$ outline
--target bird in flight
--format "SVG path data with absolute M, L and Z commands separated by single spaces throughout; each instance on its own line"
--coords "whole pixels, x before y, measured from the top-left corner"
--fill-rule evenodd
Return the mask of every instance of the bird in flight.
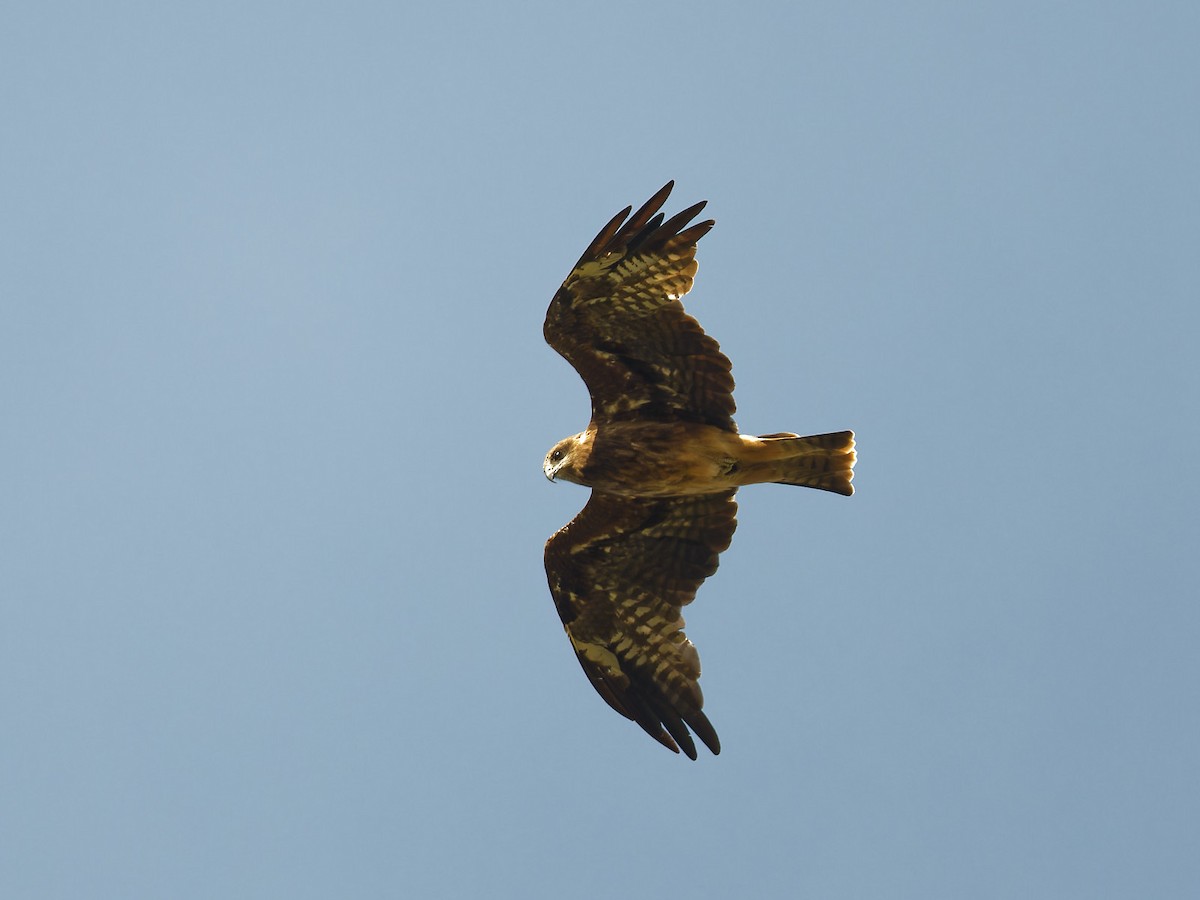
M 586 430 L 557 442 L 544 458 L 544 475 L 592 488 L 584 509 L 546 542 L 544 557 L 549 587 L 566 632 L 589 681 L 607 703 L 669 749 L 697 759 L 693 732 L 714 755 L 721 750 L 717 734 L 702 709 L 699 654 L 684 632 L 681 608 L 691 602 L 703 581 L 717 570 L 719 554 L 729 546 L 736 524 L 734 495 L 739 487 L 757 482 L 801 485 L 850 496 L 855 454 L 852 431 L 802 437 L 792 433 L 740 435 L 734 420 L 732 364 L 680 303 L 696 276 L 696 243 L 715 225 L 711 219 L 691 224 L 706 204 L 702 201 L 665 220 L 660 210 L 674 186 L 670 181 L 633 214 L 630 206 L 613 217 L 590 244 L 550 302 L 544 325 L 545 340 L 578 371 L 591 395 L 591 419 Z

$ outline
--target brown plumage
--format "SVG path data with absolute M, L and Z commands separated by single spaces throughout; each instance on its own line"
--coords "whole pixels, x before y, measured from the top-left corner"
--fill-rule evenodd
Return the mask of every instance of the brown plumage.
M 630 217 L 631 206 L 615 216 L 597 235 L 551 301 L 544 325 L 545 340 L 576 368 L 591 393 L 592 416 L 587 430 L 558 442 L 545 457 L 544 474 L 592 487 L 591 499 L 577 517 L 548 540 L 545 550 L 546 575 L 559 613 L 581 665 L 595 689 L 616 710 L 673 751 L 697 758 L 692 732 L 716 755 L 721 746 L 702 708 L 699 656 L 683 631 L 682 607 L 691 602 L 703 580 L 713 573 L 736 528 L 734 495 L 739 486 L 768 482 L 802 485 L 849 495 L 855 455 L 852 431 L 804 437 L 789 433 L 750 436 L 737 433 L 730 362 L 679 301 L 693 286 L 696 242 L 714 226 L 712 219 L 690 225 L 706 204 L 698 203 L 665 221 L 660 210 L 674 185 L 671 181 Z

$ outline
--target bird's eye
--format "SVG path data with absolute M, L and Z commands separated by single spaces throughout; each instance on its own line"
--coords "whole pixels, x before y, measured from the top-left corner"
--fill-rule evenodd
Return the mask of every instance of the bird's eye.
M 563 456 L 563 452 L 560 450 L 554 450 L 550 456 L 552 462 L 558 462 L 562 460 Z

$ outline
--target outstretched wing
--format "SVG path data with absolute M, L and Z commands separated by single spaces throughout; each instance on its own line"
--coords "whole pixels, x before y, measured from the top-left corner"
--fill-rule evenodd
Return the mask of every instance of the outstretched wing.
M 732 368 L 717 344 L 684 309 L 679 299 L 690 290 L 697 267 L 695 255 L 697 241 L 715 225 L 712 219 L 688 226 L 706 204 L 698 203 L 665 221 L 659 211 L 674 185 L 670 181 L 630 218 L 631 206 L 615 216 L 598 234 L 555 295 L 547 311 L 543 332 L 548 343 L 576 368 L 590 391 L 595 422 L 635 418 L 703 422 L 735 432 Z
M 702 582 L 718 568 L 718 556 L 729 544 L 736 526 L 734 492 L 662 499 L 631 499 L 593 491 L 588 504 L 572 521 L 548 540 L 544 554 L 548 580 L 556 606 L 579 660 L 592 685 L 616 711 L 638 723 L 645 731 L 670 749 L 696 759 L 696 749 L 688 728 L 715 754 L 720 750 L 717 734 L 702 710 L 699 655 L 684 633 L 681 607 L 691 602 Z

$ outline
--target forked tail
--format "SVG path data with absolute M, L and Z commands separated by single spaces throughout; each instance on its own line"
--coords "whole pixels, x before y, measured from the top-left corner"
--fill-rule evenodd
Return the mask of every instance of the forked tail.
M 856 458 L 854 436 L 851 430 L 833 433 L 802 437 L 789 433 L 772 434 L 759 436 L 753 453 L 747 454 L 753 461 L 744 467 L 745 484 L 767 482 L 806 486 L 846 495 L 853 495 L 852 478 Z

